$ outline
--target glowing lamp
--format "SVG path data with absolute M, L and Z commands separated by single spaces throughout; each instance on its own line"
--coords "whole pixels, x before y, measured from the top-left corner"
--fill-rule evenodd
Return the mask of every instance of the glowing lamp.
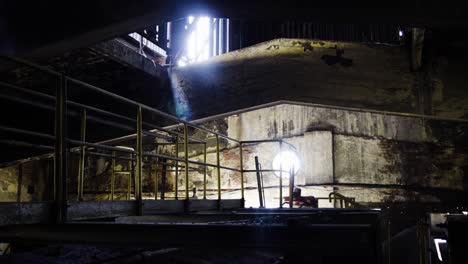
M 274 157 L 272 165 L 275 175 L 279 177 L 280 175 L 280 170 L 282 170 L 282 176 L 285 177 L 289 177 L 291 169 L 294 168 L 294 175 L 295 173 L 296 175 L 300 168 L 300 160 L 296 153 L 291 151 L 283 151 L 279 153 Z

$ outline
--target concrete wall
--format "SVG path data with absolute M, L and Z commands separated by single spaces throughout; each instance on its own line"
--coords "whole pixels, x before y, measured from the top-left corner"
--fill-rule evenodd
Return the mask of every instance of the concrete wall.
M 313 186 L 317 184 L 337 183 L 338 191 L 348 196 L 355 197 L 359 202 L 366 203 L 397 202 L 401 201 L 420 202 L 429 202 L 454 201 L 465 195 L 468 167 L 467 131 L 468 124 L 437 121 L 426 121 L 421 118 L 325 108 L 300 104 L 281 104 L 233 115 L 218 119 L 216 123 L 227 122 L 227 135 L 244 140 L 251 140 L 283 138 L 297 147 L 297 153 L 303 163 L 295 182 L 312 195 L 322 196 L 333 189 L 329 186 Z M 262 143 L 244 147 L 244 169 L 254 169 L 254 157 L 258 155 L 263 168 L 270 169 L 273 158 L 279 151 L 278 143 Z M 278 197 L 278 178 L 272 173 L 264 173 L 266 196 L 272 198 L 267 202 L 276 206 Z M 221 165 L 238 167 L 238 150 L 236 144 L 226 144 L 221 157 Z M 223 170 L 222 177 L 222 188 L 236 188 L 240 176 Z M 245 186 L 255 188 L 257 183 L 254 172 L 245 175 Z M 255 192 L 247 198 L 249 204 L 254 204 L 258 198 Z M 216 179 L 208 177 L 209 185 L 215 187 Z M 212 154 L 207 156 L 210 163 L 214 163 L 216 157 Z M 212 123 L 206 121 L 205 125 L 213 129 Z M 325 188 L 326 191 L 318 192 L 317 188 Z
M 212 115 L 279 100 L 291 100 L 349 106 L 412 112 L 418 111 L 416 89 L 419 82 L 418 75 L 410 71 L 409 56 L 405 48 L 392 46 L 296 39 L 278 39 L 212 58 L 204 63 L 176 69 L 172 72 L 173 88 L 181 98 L 187 98 L 188 112 L 179 114 L 193 118 Z

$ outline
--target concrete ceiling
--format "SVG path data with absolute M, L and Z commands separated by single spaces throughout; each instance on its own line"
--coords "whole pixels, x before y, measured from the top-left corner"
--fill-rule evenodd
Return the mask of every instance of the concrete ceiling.
M 81 1 L 54 3 L 45 4 L 41 1 L 12 1 L 0 3 L 0 36 L 0 52 L 12 54 L 32 59 L 54 56 L 76 48 L 85 47 L 130 32 L 155 24 L 191 15 L 202 14 L 209 14 L 216 17 L 226 17 L 240 19 L 306 19 L 314 22 L 329 23 L 382 23 L 412 26 L 423 26 L 439 28 L 467 27 L 468 19 L 466 9 L 448 5 L 442 1 L 394 1 L 385 7 L 373 7 L 362 1 L 335 1 L 327 3 L 292 1 L 208 1 L 199 0 L 193 1 L 184 0 L 174 1 L 167 0 L 134 2 L 119 0 L 98 0 L 90 2 Z

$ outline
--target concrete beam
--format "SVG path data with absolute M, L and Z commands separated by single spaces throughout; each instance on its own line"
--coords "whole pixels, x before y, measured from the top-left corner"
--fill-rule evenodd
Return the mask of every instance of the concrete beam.
M 150 58 L 138 53 L 135 49 L 128 45 L 125 41 L 118 39 L 114 39 L 112 40 L 106 41 L 95 45 L 91 47 L 91 49 L 122 64 L 131 66 L 146 73 L 159 79 L 162 78 L 168 78 L 167 70 L 159 64 Z

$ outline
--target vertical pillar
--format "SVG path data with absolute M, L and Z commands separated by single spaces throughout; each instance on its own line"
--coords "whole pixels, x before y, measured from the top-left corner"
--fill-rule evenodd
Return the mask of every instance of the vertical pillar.
M 204 170 L 203 187 L 203 199 L 206 199 L 206 195 L 207 173 L 207 168 L 206 164 L 207 160 L 207 145 L 205 141 L 204 143 L 204 161 L 203 161 L 205 165 L 204 166 Z
M 283 186 L 282 170 L 282 166 L 283 160 L 281 156 L 279 178 L 279 207 L 282 208 L 283 204 L 283 194 L 282 192 Z M 282 155 L 282 141 L 280 141 L 279 144 L 280 151 L 280 155 Z
M 159 183 L 158 174 L 158 169 L 159 163 L 158 165 L 159 158 L 154 157 L 154 161 L 153 165 L 155 166 L 154 174 L 155 173 L 154 192 L 154 196 L 155 200 L 159 199 L 157 198 L 159 190 L 158 189 L 158 181 Z M 158 152 L 158 148 L 156 145 L 155 152 L 156 150 L 156 155 Z M 150 168 L 150 172 L 152 171 Z
M 240 159 L 240 167 L 241 185 L 241 198 L 243 204 L 245 200 L 244 189 L 244 178 L 243 161 L 243 146 L 242 142 L 239 143 L 240 155 L 239 153 Z
M 56 90 L 55 120 L 55 148 L 54 152 L 55 160 L 55 185 L 56 189 L 55 206 L 55 218 L 57 223 L 64 223 L 67 219 L 67 174 L 68 170 L 67 157 L 67 114 L 66 104 L 67 96 L 67 81 L 66 77 L 62 75 L 60 78 L 60 83 Z
M 294 191 L 294 176 L 295 178 L 294 171 L 294 167 L 293 165 L 290 169 L 289 178 L 289 207 L 292 208 L 293 208 L 293 201 L 294 197 L 293 193 Z
M 185 199 L 188 200 L 189 200 L 189 172 L 188 153 L 188 128 L 187 124 L 184 124 L 184 152 L 185 170 Z
M 219 137 L 216 133 L 216 150 L 217 168 L 217 185 L 218 199 L 220 202 L 221 198 L 221 181 L 220 164 L 220 150 Z
M 22 185 L 23 177 L 23 164 L 21 163 L 19 164 L 18 165 L 18 179 L 17 196 L 17 202 L 21 202 Z
M 219 45 L 218 43 L 219 49 L 219 55 L 224 54 L 225 52 L 225 35 L 224 37 L 225 31 L 224 27 L 225 22 L 224 19 L 220 18 L 219 21 L 219 28 L 218 26 L 219 34 L 218 32 L 219 37 L 218 42 L 219 40 Z
M 84 181 L 85 159 L 85 150 L 86 150 L 85 146 L 80 146 L 80 154 L 78 168 L 78 187 L 77 200 L 82 202 L 83 198 Z M 80 140 L 83 142 L 87 141 L 86 140 L 86 128 L 87 116 L 86 111 L 84 108 L 81 113 L 81 119 Z
M 208 34 L 208 39 L 209 53 L 209 57 L 212 57 L 214 52 L 213 51 L 213 38 L 214 36 L 213 31 L 214 19 L 210 19 L 209 23 Z
M 175 165 L 175 200 L 178 200 L 178 191 L 179 173 L 179 162 L 180 161 L 176 160 Z M 179 156 L 179 137 L 180 136 L 176 135 L 176 147 L 175 145 L 176 151 L 175 149 L 176 154 L 177 155 L 175 155 L 178 160 Z
M 134 169 L 133 154 L 130 154 L 129 156 L 130 160 L 128 165 L 129 167 L 128 176 L 127 193 L 127 200 L 130 200 L 131 198 L 132 179 L 134 174 Z
M 264 199 L 262 193 L 263 188 L 262 186 L 262 182 L 260 169 L 260 165 L 258 160 L 258 156 L 255 156 L 256 175 L 257 177 L 257 185 L 259 197 L 259 200 L 260 208 L 264 208 Z
M 115 176 L 116 158 L 116 153 L 114 150 L 112 153 L 112 165 L 111 182 L 111 191 L 110 200 L 112 201 L 114 200 L 115 186 Z
M 161 159 L 162 163 L 161 178 L 162 182 L 161 191 L 161 200 L 165 200 L 166 185 L 167 177 L 167 159 L 163 159 L 165 158 Z
M 136 148 L 137 152 L 136 157 L 136 167 L 135 196 L 138 203 L 138 215 L 142 215 L 142 179 L 143 173 L 142 169 L 143 165 L 143 160 L 142 137 L 143 137 L 142 130 L 142 111 L 141 106 L 138 107 L 137 116 L 137 144 Z

